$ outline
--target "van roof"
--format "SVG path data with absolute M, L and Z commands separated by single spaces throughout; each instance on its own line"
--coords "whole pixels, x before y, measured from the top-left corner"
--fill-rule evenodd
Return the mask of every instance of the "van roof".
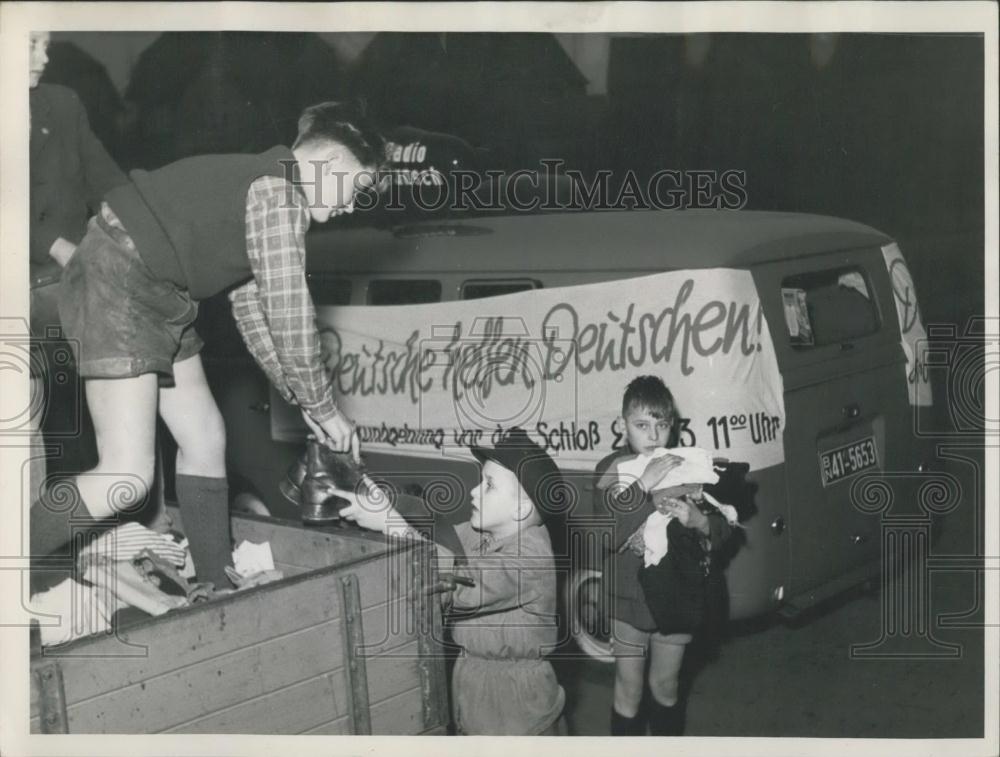
M 310 268 L 356 273 L 361 272 L 407 274 L 439 271 L 502 272 L 526 275 L 533 271 L 665 270 L 722 267 L 746 268 L 756 263 L 888 243 L 892 238 L 864 224 L 827 216 L 781 212 L 693 210 L 689 211 L 626 211 L 572 212 L 427 221 L 387 230 L 366 228 L 317 230 L 309 236 Z M 314 253 L 329 249 L 330 256 Z

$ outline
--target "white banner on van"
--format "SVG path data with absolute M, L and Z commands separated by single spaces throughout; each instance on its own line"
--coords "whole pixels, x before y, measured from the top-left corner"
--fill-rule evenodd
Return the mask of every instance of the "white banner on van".
M 927 345 L 927 336 L 918 308 L 914 284 L 906 263 L 897 244 L 893 242 L 881 248 L 890 278 L 901 334 L 901 343 L 906 359 L 906 371 L 909 401 L 910 405 L 929 406 L 933 404 L 931 390 L 925 362 L 922 357 Z
M 770 335 L 751 275 L 746 271 L 711 269 L 666 273 L 597 284 L 537 290 L 489 298 L 424 305 L 328 307 L 319 309 L 320 331 L 341 408 L 358 423 L 364 449 L 436 455 L 464 452 L 469 443 L 491 446 L 501 431 L 519 424 L 552 453 L 562 468 L 589 468 L 608 453 L 627 444 L 618 420 L 625 386 L 641 374 L 658 374 L 674 394 L 681 416 L 680 444 L 707 448 L 719 457 L 748 462 L 753 470 L 783 462 L 783 387 Z

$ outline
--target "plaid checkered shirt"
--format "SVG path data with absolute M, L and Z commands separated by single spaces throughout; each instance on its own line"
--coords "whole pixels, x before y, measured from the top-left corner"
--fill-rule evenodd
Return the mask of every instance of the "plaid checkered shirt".
M 322 361 L 314 307 L 307 285 L 305 265 L 305 234 L 311 218 L 304 198 L 287 180 L 273 176 L 262 176 L 252 183 L 247 194 L 246 211 L 246 246 L 253 278 L 230 292 L 229 297 L 238 328 L 251 353 L 284 399 L 300 407 L 320 424 L 339 414 L 333 399 L 332 377 Z

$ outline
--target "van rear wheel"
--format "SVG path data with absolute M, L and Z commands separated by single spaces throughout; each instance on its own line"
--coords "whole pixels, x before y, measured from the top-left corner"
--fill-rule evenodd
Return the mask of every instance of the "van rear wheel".
M 579 569 L 572 573 L 566 595 L 566 616 L 569 620 L 571 633 L 579 649 L 592 658 L 607 663 L 615 662 L 611 647 L 611 618 L 608 612 L 609 606 L 603 583 L 603 571 L 592 569 Z

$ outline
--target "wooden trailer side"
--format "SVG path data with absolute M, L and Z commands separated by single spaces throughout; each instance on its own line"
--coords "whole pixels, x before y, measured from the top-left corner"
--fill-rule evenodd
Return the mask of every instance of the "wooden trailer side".
M 413 601 L 430 563 L 429 545 L 401 545 L 387 550 L 384 542 L 365 545 L 362 557 L 344 565 L 314 570 L 290 579 L 141 622 L 113 637 L 88 638 L 57 650 L 59 657 L 43 656 L 33 664 L 32 731 L 124 733 L 190 732 L 275 733 L 326 732 L 417 733 L 444 727 L 448 717 L 442 658 L 433 651 L 440 643 L 420 627 L 441 626 L 431 601 Z M 328 560 L 340 537 L 305 531 L 301 540 L 317 545 L 292 551 L 301 568 L 308 569 L 312 560 Z M 41 679 L 55 663 L 61 676 L 66 723 L 42 722 L 50 713 L 54 682 Z M 299 529 L 290 528 L 278 537 L 293 546 Z

